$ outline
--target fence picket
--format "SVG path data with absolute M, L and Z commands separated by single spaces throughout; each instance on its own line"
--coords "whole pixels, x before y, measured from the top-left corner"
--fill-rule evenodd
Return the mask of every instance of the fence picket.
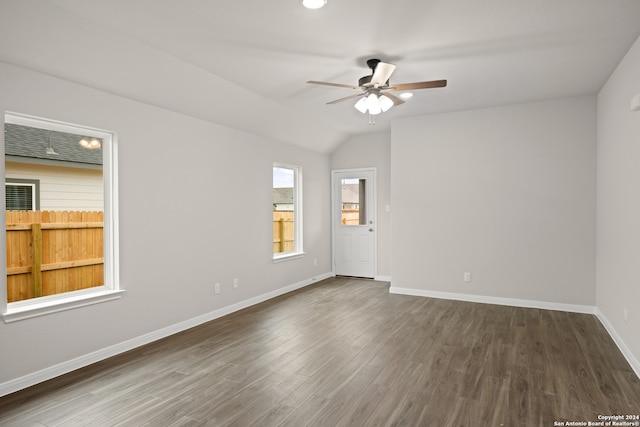
M 273 211 L 273 249 L 274 253 L 278 253 L 282 252 L 291 251 L 294 249 L 294 211 Z
M 31 228 L 32 244 L 32 267 L 31 272 L 33 284 L 33 291 L 34 297 L 38 297 L 42 296 L 42 231 L 40 223 L 33 223 Z

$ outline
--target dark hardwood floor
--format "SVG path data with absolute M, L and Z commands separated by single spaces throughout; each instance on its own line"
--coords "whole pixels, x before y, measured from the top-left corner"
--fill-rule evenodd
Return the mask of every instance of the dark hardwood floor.
M 598 421 L 598 415 L 634 415 L 640 413 L 640 381 L 595 316 L 552 311 L 461 302 L 388 294 L 388 283 L 342 278 L 334 278 L 255 306 L 0 399 L 0 425 L 5 426 L 228 426 L 365 426 L 388 425 L 429 426 L 550 426 L 568 421 Z

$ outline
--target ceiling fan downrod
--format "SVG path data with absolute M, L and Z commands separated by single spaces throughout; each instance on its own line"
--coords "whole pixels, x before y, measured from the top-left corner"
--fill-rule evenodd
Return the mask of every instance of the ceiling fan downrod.
M 381 61 L 380 59 L 374 59 L 376 58 L 367 60 L 367 66 L 371 69 L 372 73 L 372 76 L 375 71 L 376 67 Z

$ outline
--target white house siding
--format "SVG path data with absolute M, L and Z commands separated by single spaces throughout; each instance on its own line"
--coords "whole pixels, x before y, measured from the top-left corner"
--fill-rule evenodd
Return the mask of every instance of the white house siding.
M 40 180 L 40 210 L 69 211 L 100 211 L 104 210 L 103 183 L 102 170 L 96 170 L 66 167 L 61 167 L 10 162 L 6 162 L 5 178 Z

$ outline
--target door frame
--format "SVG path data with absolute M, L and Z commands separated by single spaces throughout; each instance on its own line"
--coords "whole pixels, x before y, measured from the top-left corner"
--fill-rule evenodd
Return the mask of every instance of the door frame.
M 340 173 L 352 173 L 356 174 L 360 172 L 371 172 L 373 177 L 371 193 L 372 198 L 373 230 L 373 279 L 377 279 L 377 245 L 378 227 L 377 190 L 377 172 L 376 167 L 367 167 L 363 168 L 331 169 L 331 204 L 332 244 L 332 272 L 335 277 L 336 273 L 336 239 L 338 216 L 338 208 L 341 198 L 339 194 L 336 194 L 336 176 Z

